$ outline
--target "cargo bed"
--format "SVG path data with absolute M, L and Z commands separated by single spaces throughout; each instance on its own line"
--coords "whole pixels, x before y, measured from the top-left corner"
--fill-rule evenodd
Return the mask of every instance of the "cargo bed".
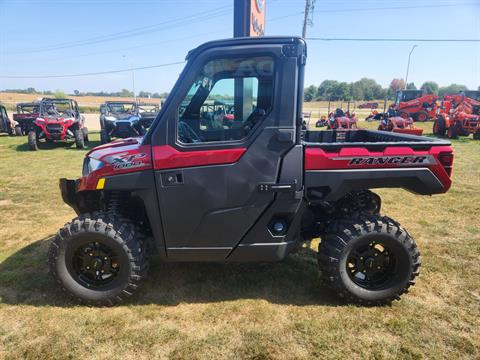
M 362 147 L 378 149 L 386 147 L 408 146 L 414 149 L 428 149 L 433 146 L 449 146 L 450 142 L 445 140 L 434 138 L 398 133 L 374 130 L 356 129 L 350 130 L 304 131 L 303 142 L 306 147 L 315 147 L 328 148 L 334 150 L 335 148 L 356 147 Z

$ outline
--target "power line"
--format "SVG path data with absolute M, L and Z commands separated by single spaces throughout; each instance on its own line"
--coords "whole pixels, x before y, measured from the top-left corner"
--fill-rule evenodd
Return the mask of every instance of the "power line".
M 139 36 L 148 33 L 158 32 L 166 28 L 171 29 L 180 26 L 210 19 L 214 16 L 226 14 L 230 10 L 231 6 L 224 6 L 213 10 L 205 11 L 196 14 L 167 21 L 133 29 L 85 39 L 72 42 L 58 44 L 53 46 L 41 48 L 8 52 L 3 53 L 7 55 L 16 54 L 26 54 L 51 51 L 90 45 L 132 37 Z
M 429 39 L 407 38 L 332 38 L 314 37 L 310 37 L 305 40 L 314 41 L 346 41 L 369 42 L 480 42 L 480 39 Z
M 15 79 L 28 79 L 51 78 L 60 78 L 75 77 L 92 76 L 110 74 L 126 72 L 156 68 L 158 68 L 176 65 L 183 64 L 186 62 L 184 61 L 179 61 L 177 62 L 167 63 L 156 65 L 147 66 L 131 68 L 122 69 L 109 71 L 74 74 L 54 75 L 31 75 L 33 76 L 25 75 L 0 75 L 0 78 Z
M 459 3 L 457 4 L 449 4 L 423 5 L 401 6 L 378 7 L 364 8 L 359 8 L 337 9 L 329 9 L 314 11 L 316 13 L 332 13 L 353 12 L 373 11 L 382 10 L 395 10 L 410 9 L 433 8 L 455 7 L 462 6 L 467 6 L 478 5 L 478 3 Z

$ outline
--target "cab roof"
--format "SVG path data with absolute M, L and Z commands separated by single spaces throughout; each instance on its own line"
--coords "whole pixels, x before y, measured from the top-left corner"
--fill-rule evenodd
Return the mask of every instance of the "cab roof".
M 189 60 L 194 57 L 200 52 L 208 49 L 217 47 L 236 46 L 248 45 L 257 44 L 292 44 L 304 42 L 305 41 L 301 37 L 291 36 L 269 36 L 265 37 L 243 37 L 224 39 L 211 41 L 204 43 L 196 48 L 189 51 L 186 57 L 186 60 Z

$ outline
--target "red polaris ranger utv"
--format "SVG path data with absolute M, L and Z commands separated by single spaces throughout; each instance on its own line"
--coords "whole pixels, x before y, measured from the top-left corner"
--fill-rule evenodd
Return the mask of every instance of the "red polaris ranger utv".
M 71 99 L 64 99 L 44 98 L 40 101 L 39 108 L 39 115 L 33 122 L 28 133 L 28 143 L 30 150 L 38 150 L 38 141 L 41 140 L 48 142 L 59 141 L 64 141 L 74 139 L 77 148 L 81 149 L 85 148 L 85 144 L 88 140 L 88 131 L 84 124 L 84 118 L 80 114 L 77 102 Z
M 49 250 L 49 265 L 54 278 L 69 293 L 79 300 L 89 304 L 104 305 L 121 303 L 135 292 L 146 275 L 149 259 L 155 249 L 163 261 L 280 261 L 312 238 L 321 237 L 318 258 L 322 278 L 341 298 L 364 304 L 385 304 L 397 299 L 413 285 L 419 272 L 420 258 L 413 238 L 395 220 L 380 214 L 381 200 L 370 188 L 402 188 L 423 195 L 444 193 L 449 189 L 453 155 L 449 141 L 387 132 L 360 130 L 301 131 L 306 46 L 303 39 L 291 37 L 240 38 L 206 43 L 189 53 L 187 65 L 145 137 L 120 140 L 92 149 L 85 158 L 82 177 L 77 180 L 60 179 L 60 188 L 64 200 L 79 215 L 59 231 Z M 235 100 L 235 112 L 230 126 L 208 127 L 202 105 L 218 96 Z

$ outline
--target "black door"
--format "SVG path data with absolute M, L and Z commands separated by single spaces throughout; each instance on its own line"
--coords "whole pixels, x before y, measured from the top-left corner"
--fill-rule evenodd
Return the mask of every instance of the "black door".
M 155 176 L 168 258 L 175 260 L 220 260 L 226 258 L 273 203 L 275 199 L 275 192 L 262 190 L 261 185 L 278 183 L 281 175 L 283 157 L 295 146 L 299 68 L 297 56 L 289 56 L 285 48 L 293 45 L 277 42 L 269 44 L 252 42 L 248 45 L 220 46 L 203 49 L 191 60 L 169 100 L 168 109 L 162 113 L 159 133 L 153 136 L 153 156 L 155 164 Z M 297 150 L 298 162 L 293 162 L 295 169 L 288 174 L 298 175 L 298 179 L 289 179 L 301 187 L 302 161 L 302 152 Z M 161 128 L 167 135 L 162 142 Z

